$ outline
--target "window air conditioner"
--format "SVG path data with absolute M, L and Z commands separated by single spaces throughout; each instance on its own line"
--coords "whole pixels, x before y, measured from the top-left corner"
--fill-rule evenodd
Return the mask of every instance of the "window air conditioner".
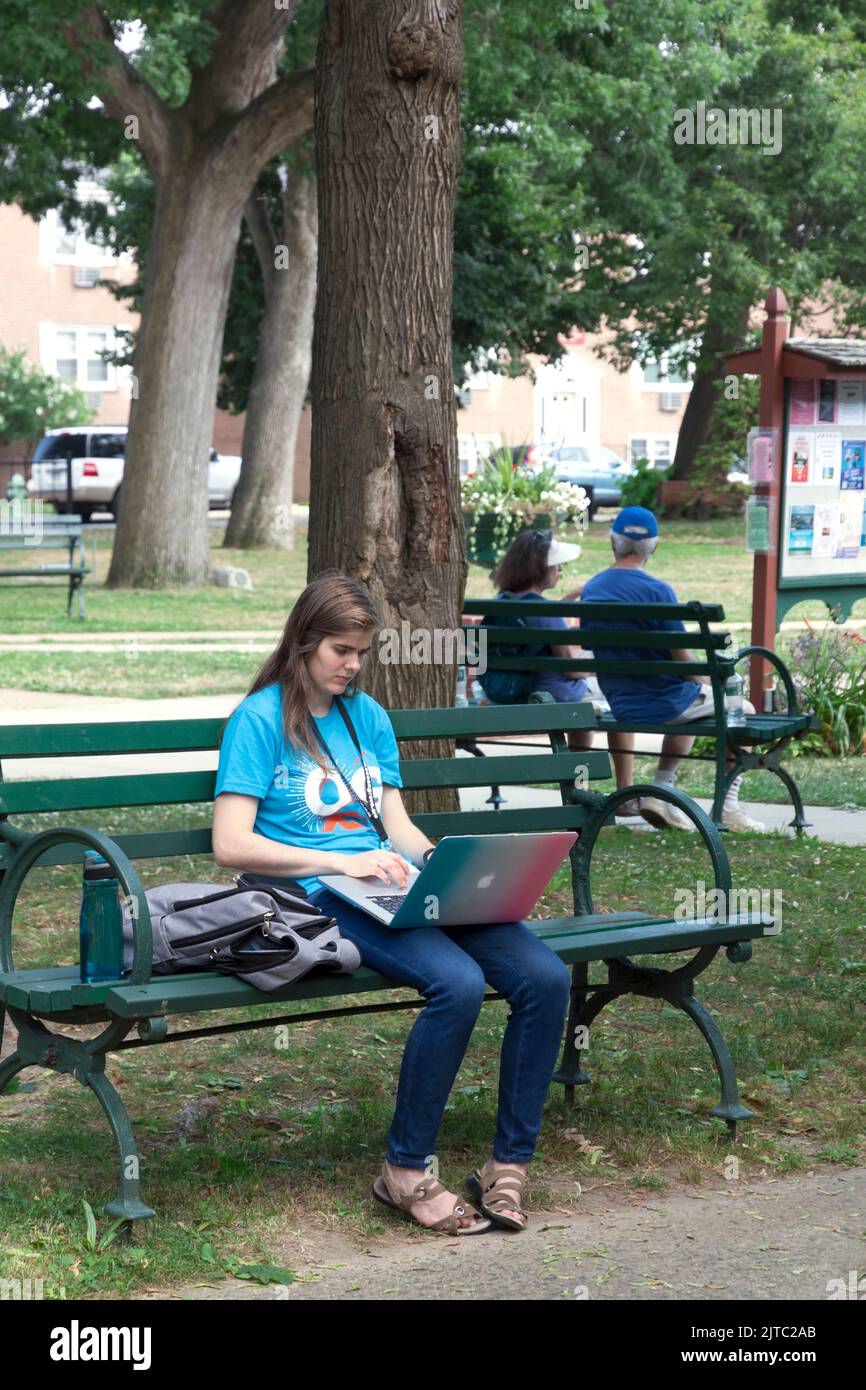
M 74 283 L 75 287 L 86 288 L 91 288 L 96 286 L 100 280 L 100 268 L 95 266 L 78 265 L 74 267 Z
M 680 393 L 664 392 L 659 394 L 659 409 L 663 412 L 675 412 L 682 408 L 683 402 L 683 395 Z

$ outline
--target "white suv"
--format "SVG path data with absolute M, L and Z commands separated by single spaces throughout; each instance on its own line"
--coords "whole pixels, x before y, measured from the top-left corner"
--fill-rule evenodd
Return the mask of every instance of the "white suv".
M 86 522 L 96 510 L 108 510 L 117 518 L 123 473 L 127 426 L 93 426 L 53 429 L 45 434 L 35 450 L 28 490 L 34 496 L 54 503 L 58 511 L 67 511 L 67 457 L 71 455 L 73 509 Z M 241 460 L 239 456 L 221 456 L 211 447 L 208 480 L 209 508 L 230 508 L 240 472 Z

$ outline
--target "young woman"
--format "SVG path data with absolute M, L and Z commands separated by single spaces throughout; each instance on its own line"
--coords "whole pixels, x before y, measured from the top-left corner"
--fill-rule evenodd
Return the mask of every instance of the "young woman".
M 526 531 L 515 537 L 491 576 L 499 598 L 544 599 L 544 590 L 556 587 L 560 581 L 562 565 L 578 558 L 581 548 L 555 540 L 551 530 L 543 531 Z M 596 683 L 588 684 L 585 672 L 539 672 L 531 690 L 547 691 L 556 702 L 578 702 L 603 697 Z M 626 733 L 611 733 L 608 737 L 618 788 L 628 787 L 633 784 L 633 757 L 634 735 Z M 524 618 L 527 626 L 556 631 L 571 631 L 571 625 L 565 617 L 535 615 Z M 586 655 L 578 645 L 549 643 L 540 654 L 575 660 Z M 569 748 L 586 749 L 593 747 L 594 733 L 572 730 L 567 733 Z M 478 680 L 493 701 L 497 701 L 497 679 L 504 673 L 489 670 Z M 616 812 L 617 819 L 632 819 L 641 816 L 637 802 L 626 802 Z M 581 599 L 584 585 L 580 583 L 563 596 L 561 602 Z
M 379 620 L 365 587 L 343 575 L 323 575 L 310 583 L 293 606 L 280 641 L 225 726 L 215 792 L 213 847 L 217 864 L 257 873 L 296 878 L 319 909 L 336 919 L 343 934 L 357 945 L 363 962 L 396 982 L 416 988 L 428 1001 L 411 1028 L 404 1053 L 386 1159 L 372 1190 L 380 1200 L 409 1214 L 422 1225 L 464 1236 L 496 1224 L 513 1230 L 524 1229 L 523 1190 L 563 1032 L 571 980 L 567 966 L 522 922 L 477 927 L 392 930 L 335 896 L 318 879 L 321 874 L 342 873 L 406 887 L 408 864 L 419 866 L 435 847 L 410 819 L 402 803 L 397 744 L 385 709 L 351 684 L 371 648 Z M 446 1102 L 480 1010 L 487 982 L 511 1003 L 501 1054 L 498 1119 L 492 1155 L 468 1182 L 485 1216 L 433 1179 L 436 1140 Z

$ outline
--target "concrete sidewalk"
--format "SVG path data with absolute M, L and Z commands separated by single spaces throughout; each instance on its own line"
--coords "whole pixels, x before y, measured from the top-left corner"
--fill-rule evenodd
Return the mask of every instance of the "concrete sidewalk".
M 577 1213 L 561 1207 L 533 1208 L 530 1183 L 528 1228 L 517 1235 L 498 1228 L 466 1239 L 431 1235 L 386 1212 L 387 1230 L 361 1244 L 307 1223 L 286 1231 L 270 1249 L 270 1262 L 296 1271 L 296 1283 L 263 1286 L 229 1277 L 147 1292 L 145 1299 L 304 1301 L 450 1301 L 505 1300 L 606 1302 L 699 1300 L 730 1304 L 744 1300 L 825 1302 L 831 1296 L 857 1298 L 857 1271 L 863 1272 L 863 1220 L 866 1209 L 866 1170 L 817 1164 L 817 1170 L 786 1178 L 724 1183 L 712 1175 L 700 1188 L 674 1185 L 664 1193 L 611 1192 L 604 1182 L 587 1182 Z M 800 1350 L 815 1343 L 763 1341 L 760 1348 Z M 808 1315 L 786 1323 L 809 1324 Z
M 45 693 L 13 688 L 0 688 L 0 724 L 33 724 L 35 717 L 41 724 L 99 721 L 132 721 L 189 718 L 227 718 L 246 693 L 142 700 L 111 696 Z M 218 754 L 210 752 L 24 760 L 7 760 L 3 772 L 7 780 L 45 776 L 76 777 L 133 773 L 216 769 Z M 806 807 L 807 815 L 812 824 L 807 833 L 827 842 L 856 845 L 866 844 L 866 809 L 852 811 L 828 807 Z M 789 828 L 793 813 L 789 804 L 743 802 L 750 815 L 764 824 L 766 830 L 793 833 Z M 544 788 L 502 787 L 507 807 L 561 805 L 558 791 Z M 461 790 L 461 809 L 483 809 L 490 794 L 488 786 Z M 499 743 L 496 753 L 515 756 L 525 750 L 518 744 Z M 640 747 L 657 752 L 660 736 L 642 736 Z M 659 833 L 643 822 L 634 823 L 634 833 Z M 711 801 L 698 797 L 698 803 L 707 811 Z

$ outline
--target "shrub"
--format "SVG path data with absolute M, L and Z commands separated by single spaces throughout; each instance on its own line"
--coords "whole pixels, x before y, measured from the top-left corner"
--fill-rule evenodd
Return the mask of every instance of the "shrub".
M 623 480 L 620 486 L 622 505 L 635 505 L 645 507 L 651 510 L 656 510 L 658 494 L 661 483 L 667 475 L 668 469 L 653 468 L 648 459 L 641 458 L 635 461 L 635 472 Z
M 866 641 L 856 633 L 833 627 L 820 630 L 812 629 L 807 622 L 808 631 L 787 642 L 785 657 L 790 667 L 799 702 L 803 710 L 815 714 L 821 721 L 821 728 L 792 743 L 790 752 L 840 756 L 861 755 L 866 751 Z

